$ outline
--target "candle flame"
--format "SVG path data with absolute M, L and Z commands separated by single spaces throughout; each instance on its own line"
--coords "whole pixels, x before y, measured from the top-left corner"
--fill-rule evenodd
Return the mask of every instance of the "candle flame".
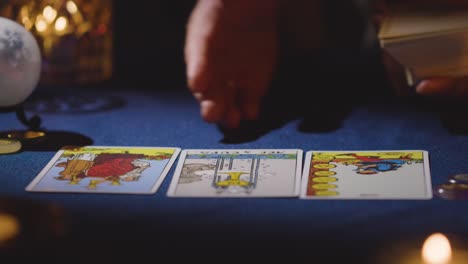
M 0 212 L 0 244 L 9 240 L 17 236 L 20 230 L 20 227 L 18 219 L 12 215 L 8 214 L 5 214 Z
M 435 233 L 427 238 L 423 245 L 422 252 L 422 257 L 425 262 L 423 263 L 432 264 L 448 264 L 452 257 L 452 252 L 450 243 L 446 236 L 440 233 Z

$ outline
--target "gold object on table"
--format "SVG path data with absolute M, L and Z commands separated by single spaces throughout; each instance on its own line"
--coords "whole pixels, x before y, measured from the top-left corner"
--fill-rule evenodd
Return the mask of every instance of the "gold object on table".
M 40 138 L 45 136 L 46 135 L 45 132 L 39 131 L 10 131 L 12 132 L 7 132 L 7 137 L 10 139 L 21 139 L 30 140 Z
M 24 145 L 34 144 L 46 139 L 47 134 L 46 133 L 42 131 L 22 130 L 18 130 L 16 131 L 8 131 L 0 133 L 0 153 L 2 153 L 2 149 L 3 147 L 6 151 L 6 146 L 2 146 L 1 143 L 2 141 L 7 142 L 7 141 L 12 142 L 18 142 L 16 143 L 20 145 L 19 146 L 15 146 L 15 148 L 19 148 L 18 150 L 9 152 L 5 152 L 3 154 L 16 152 L 17 151 Z M 10 147 L 11 149 L 14 147 Z
M 18 152 L 20 149 L 21 151 L 22 146 L 21 142 L 19 140 L 9 139 L 0 139 L 0 154 L 8 154 Z

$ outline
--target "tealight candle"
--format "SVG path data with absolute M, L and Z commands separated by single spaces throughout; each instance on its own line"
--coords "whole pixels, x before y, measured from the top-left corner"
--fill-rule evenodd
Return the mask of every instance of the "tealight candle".
M 452 257 L 452 249 L 449 241 L 446 236 L 440 233 L 435 233 L 428 237 L 424 243 L 422 249 L 421 256 L 424 264 L 450 264 Z
M 391 245 L 379 254 L 378 258 L 374 263 L 383 264 L 396 264 L 394 263 L 403 264 L 463 264 L 468 263 L 468 249 L 463 249 L 452 245 L 447 237 L 441 233 L 434 233 L 427 237 L 422 244 L 420 243 L 414 243 L 414 240 L 409 240 L 405 242 Z
M 0 212 L 0 247 L 16 237 L 19 233 L 20 229 L 20 225 L 18 219 L 12 215 Z

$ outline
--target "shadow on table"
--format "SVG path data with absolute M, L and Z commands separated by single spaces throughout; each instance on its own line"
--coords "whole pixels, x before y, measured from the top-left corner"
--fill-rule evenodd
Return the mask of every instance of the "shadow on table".
M 297 130 L 304 133 L 324 133 L 331 132 L 340 128 L 343 122 L 352 111 L 354 106 L 345 101 L 331 107 L 325 102 L 316 102 L 309 105 L 303 104 L 310 107 L 307 109 L 298 109 L 285 105 L 285 102 L 277 102 L 275 105 L 270 107 L 263 112 L 259 120 L 253 121 L 244 121 L 239 128 L 230 130 L 219 126 L 219 128 L 223 133 L 224 137 L 221 141 L 228 144 L 236 144 L 253 141 L 274 130 L 282 127 L 292 121 L 299 120 Z
M 221 143 L 235 144 L 253 141 L 274 130 L 280 128 L 293 121 L 298 121 L 297 131 L 305 133 L 328 133 L 340 129 L 342 124 L 355 109 L 362 106 L 380 108 L 389 106 L 391 111 L 396 106 L 410 110 L 429 112 L 440 116 L 441 123 L 451 134 L 460 135 L 468 135 L 468 97 L 458 98 L 425 97 L 418 95 L 413 91 L 407 91 L 407 95 L 399 96 L 393 91 L 384 69 L 376 56 L 362 57 L 358 54 L 353 57 L 348 54 L 335 54 L 331 55 L 326 53 L 316 58 L 304 58 L 293 61 L 287 62 L 280 71 L 264 99 L 261 114 L 258 121 L 244 122 L 240 128 L 232 130 L 220 128 L 224 136 Z
M 439 101 L 436 105 L 440 118 L 441 123 L 451 134 L 467 136 L 468 134 L 468 96 L 463 98 L 455 98 L 439 100 Z
M 382 69 L 374 62 L 368 64 L 352 58 L 347 59 L 339 54 L 332 56 L 323 53 L 319 58 L 304 58 L 288 61 L 280 70 L 271 88 L 264 99 L 260 119 L 254 122 L 245 122 L 240 128 L 233 130 L 221 129 L 224 135 L 222 142 L 231 144 L 253 141 L 273 130 L 280 128 L 292 121 L 299 121 L 297 128 L 302 133 L 326 133 L 334 131 L 340 128 L 344 120 L 349 116 L 356 106 L 383 97 L 389 96 L 390 91 L 384 80 Z

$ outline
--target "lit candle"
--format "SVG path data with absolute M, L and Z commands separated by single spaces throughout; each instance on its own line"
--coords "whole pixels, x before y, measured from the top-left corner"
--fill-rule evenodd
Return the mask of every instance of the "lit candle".
M 440 233 L 435 233 L 428 237 L 424 243 L 422 249 L 421 254 L 424 264 L 449 264 L 452 259 L 452 249 L 449 241 L 446 236 Z
M 19 233 L 20 229 L 20 225 L 18 219 L 12 215 L 3 213 L 0 210 L 0 246 L 7 243 L 8 242 L 16 237 Z
M 453 247 L 448 238 L 444 235 L 440 233 L 434 233 L 426 238 L 422 245 L 410 239 L 402 243 L 398 243 L 390 245 L 381 252 L 380 253 L 378 258 L 375 263 L 382 264 L 448 264 L 464 264 L 468 263 L 468 245 L 466 249 L 460 247 L 460 243 L 454 243 L 458 245 Z

